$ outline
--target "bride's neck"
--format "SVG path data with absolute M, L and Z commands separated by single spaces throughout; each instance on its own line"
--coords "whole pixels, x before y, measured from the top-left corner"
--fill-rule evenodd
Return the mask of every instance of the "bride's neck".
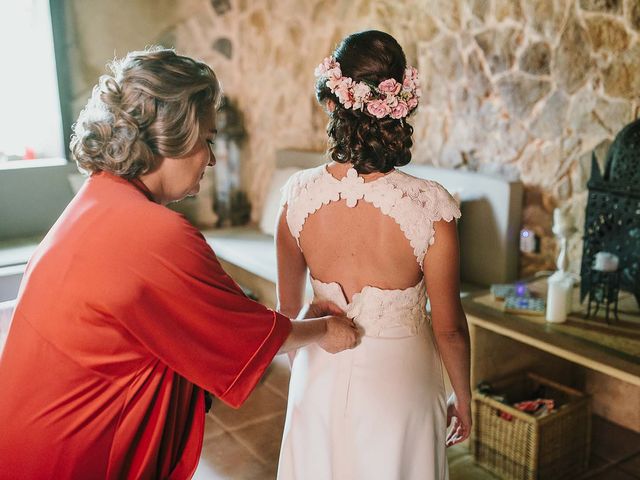
M 339 163 L 334 161 L 330 161 L 327 166 L 328 171 L 335 177 L 340 178 L 344 177 L 349 169 L 354 167 L 351 163 Z M 375 179 L 387 174 L 380 172 L 372 172 L 367 174 L 357 174 L 365 179 Z

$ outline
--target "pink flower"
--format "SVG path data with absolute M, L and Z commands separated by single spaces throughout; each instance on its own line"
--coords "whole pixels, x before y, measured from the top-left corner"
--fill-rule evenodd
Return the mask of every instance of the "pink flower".
M 332 75 L 337 77 L 341 76 L 340 68 L 338 63 L 331 56 L 325 58 L 316 68 L 314 71 L 315 77 L 327 76 L 331 76 L 329 72 L 333 71 L 334 75 Z M 335 71 L 337 68 L 337 75 L 335 75 Z
M 404 77 L 414 82 L 418 80 L 418 72 L 416 68 L 411 66 L 410 66 L 405 69 L 405 72 Z
M 353 91 L 355 99 L 360 101 L 364 100 L 370 95 L 371 91 L 370 87 L 366 84 L 362 82 L 357 82 L 354 86 Z
M 343 81 L 343 77 L 336 77 L 330 76 L 326 82 L 325 85 L 330 89 L 333 94 L 337 88 L 341 85 Z
M 418 100 L 416 97 L 412 97 L 406 102 L 408 107 L 410 110 L 415 108 L 418 104 Z
M 420 83 L 418 78 L 418 74 L 417 70 L 413 67 L 408 67 L 405 71 L 403 79 L 402 88 L 403 92 L 408 92 L 418 97 L 420 96 L 418 92 L 420 87 Z
M 395 79 L 391 78 L 383 81 L 378 85 L 378 89 L 381 93 L 396 94 L 401 90 L 401 86 Z
M 415 87 L 414 82 L 409 78 L 405 77 L 403 80 L 402 90 L 405 91 L 409 92 L 413 90 Z
M 392 108 L 390 115 L 392 118 L 397 119 L 405 117 L 408 115 L 409 109 L 408 105 L 404 101 L 400 101 L 394 108 Z
M 379 100 L 374 100 L 367 103 L 367 110 L 369 113 L 377 118 L 382 118 L 390 113 L 391 109 L 387 103 L 383 100 L 377 99 Z
M 338 98 L 341 104 L 346 108 L 351 108 L 354 103 L 353 89 L 352 88 L 353 82 L 351 78 L 347 77 L 342 77 L 333 92 Z
M 390 108 L 392 109 L 398 105 L 398 99 L 396 95 L 388 94 L 387 93 L 385 100 L 385 101 Z

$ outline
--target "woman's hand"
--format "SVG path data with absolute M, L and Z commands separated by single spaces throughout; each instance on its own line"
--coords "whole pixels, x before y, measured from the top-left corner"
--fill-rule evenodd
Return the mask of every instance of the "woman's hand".
M 321 317 L 331 315 L 340 316 L 344 316 L 344 311 L 334 303 L 330 301 L 324 300 L 320 300 L 322 301 L 317 301 L 307 306 L 306 310 L 303 308 L 302 316 L 300 315 L 297 317 L 306 319 Z
M 355 347 L 359 340 L 360 334 L 354 322 L 345 316 L 331 316 L 325 317 L 326 321 L 326 332 L 322 338 L 318 341 L 318 345 L 326 351 L 333 354 Z
M 471 408 L 470 399 L 460 400 L 452 393 L 447 403 L 447 425 L 450 429 L 446 439 L 446 446 L 449 447 L 459 443 L 467 439 L 470 435 L 472 422 L 471 417 Z

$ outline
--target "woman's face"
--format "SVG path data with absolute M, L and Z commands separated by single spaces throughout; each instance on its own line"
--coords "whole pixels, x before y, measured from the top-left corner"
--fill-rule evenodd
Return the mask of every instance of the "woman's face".
M 164 204 L 180 200 L 188 196 L 192 196 L 198 193 L 200 189 L 200 182 L 204 175 L 206 167 L 215 165 L 216 160 L 212 150 L 214 141 L 217 131 L 215 127 L 215 115 L 210 115 L 201 121 L 200 139 L 190 153 L 181 158 L 164 157 L 160 169 L 162 169 L 160 203 Z

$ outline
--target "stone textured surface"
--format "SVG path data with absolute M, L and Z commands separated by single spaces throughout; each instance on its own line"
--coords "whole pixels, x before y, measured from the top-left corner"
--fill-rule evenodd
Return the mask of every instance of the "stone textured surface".
M 148 0 L 100 2 L 96 0 L 71 0 L 69 9 L 69 52 L 75 115 L 84 104 L 91 88 L 111 58 L 156 42 L 177 48 L 180 52 L 201 58 L 215 69 L 225 90 L 243 112 L 249 136 L 243 147 L 243 181 L 253 203 L 253 218 L 258 218 L 277 148 L 320 150 L 326 147 L 326 116 L 313 97 L 313 68 L 330 53 L 344 35 L 370 27 L 388 31 L 403 45 L 409 62 L 419 68 L 423 84 L 423 101 L 414 118 L 414 162 L 520 175 L 526 187 L 523 224 L 541 235 L 542 252 L 521 257 L 523 273 L 554 267 L 556 245 L 550 228 L 553 207 L 568 202 L 579 231 L 568 241 L 573 271 L 579 270 L 581 241 L 591 150 L 597 147 L 601 161 L 616 132 L 634 117 L 640 95 L 640 2 L 633 0 L 410 0 L 400 2 L 389 0 L 271 0 L 258 3 L 250 0 Z
M 640 77 L 637 73 L 640 66 L 640 43 L 634 43 L 631 47 L 620 55 L 614 57 L 609 67 L 605 68 L 602 72 L 605 92 L 609 95 L 626 99 L 636 97 L 640 94 Z
M 531 78 L 522 74 L 516 73 L 500 79 L 497 83 L 497 88 L 509 112 L 517 118 L 525 118 L 530 114 L 536 103 L 546 95 L 550 90 L 550 82 L 546 80 Z
M 592 65 L 592 61 L 588 47 L 588 37 L 586 32 L 577 19 L 572 17 L 569 20 L 560 38 L 560 41 L 555 53 L 552 67 L 554 76 L 560 86 L 568 92 L 572 93 L 579 89 L 588 80 Z
M 551 51 L 549 45 L 545 42 L 540 41 L 531 44 L 527 46 L 522 55 L 519 62 L 519 69 L 525 72 L 536 75 L 549 74 L 550 72 L 550 61 Z
M 597 51 L 604 50 L 605 52 L 616 53 L 626 50 L 630 42 L 630 36 L 623 22 L 616 20 L 604 15 L 586 17 L 585 22 L 587 31 L 593 50 Z
M 612 13 L 620 13 L 622 8 L 622 0 L 579 0 L 580 7 L 586 10 L 597 11 Z
M 514 63 L 515 53 L 522 39 L 521 30 L 510 27 L 505 28 L 493 29 L 485 31 L 475 36 L 476 41 L 483 52 L 493 74 L 499 73 L 510 69 Z
M 629 21 L 635 30 L 640 30 L 640 3 L 636 0 L 627 0 L 625 10 L 626 10 Z

